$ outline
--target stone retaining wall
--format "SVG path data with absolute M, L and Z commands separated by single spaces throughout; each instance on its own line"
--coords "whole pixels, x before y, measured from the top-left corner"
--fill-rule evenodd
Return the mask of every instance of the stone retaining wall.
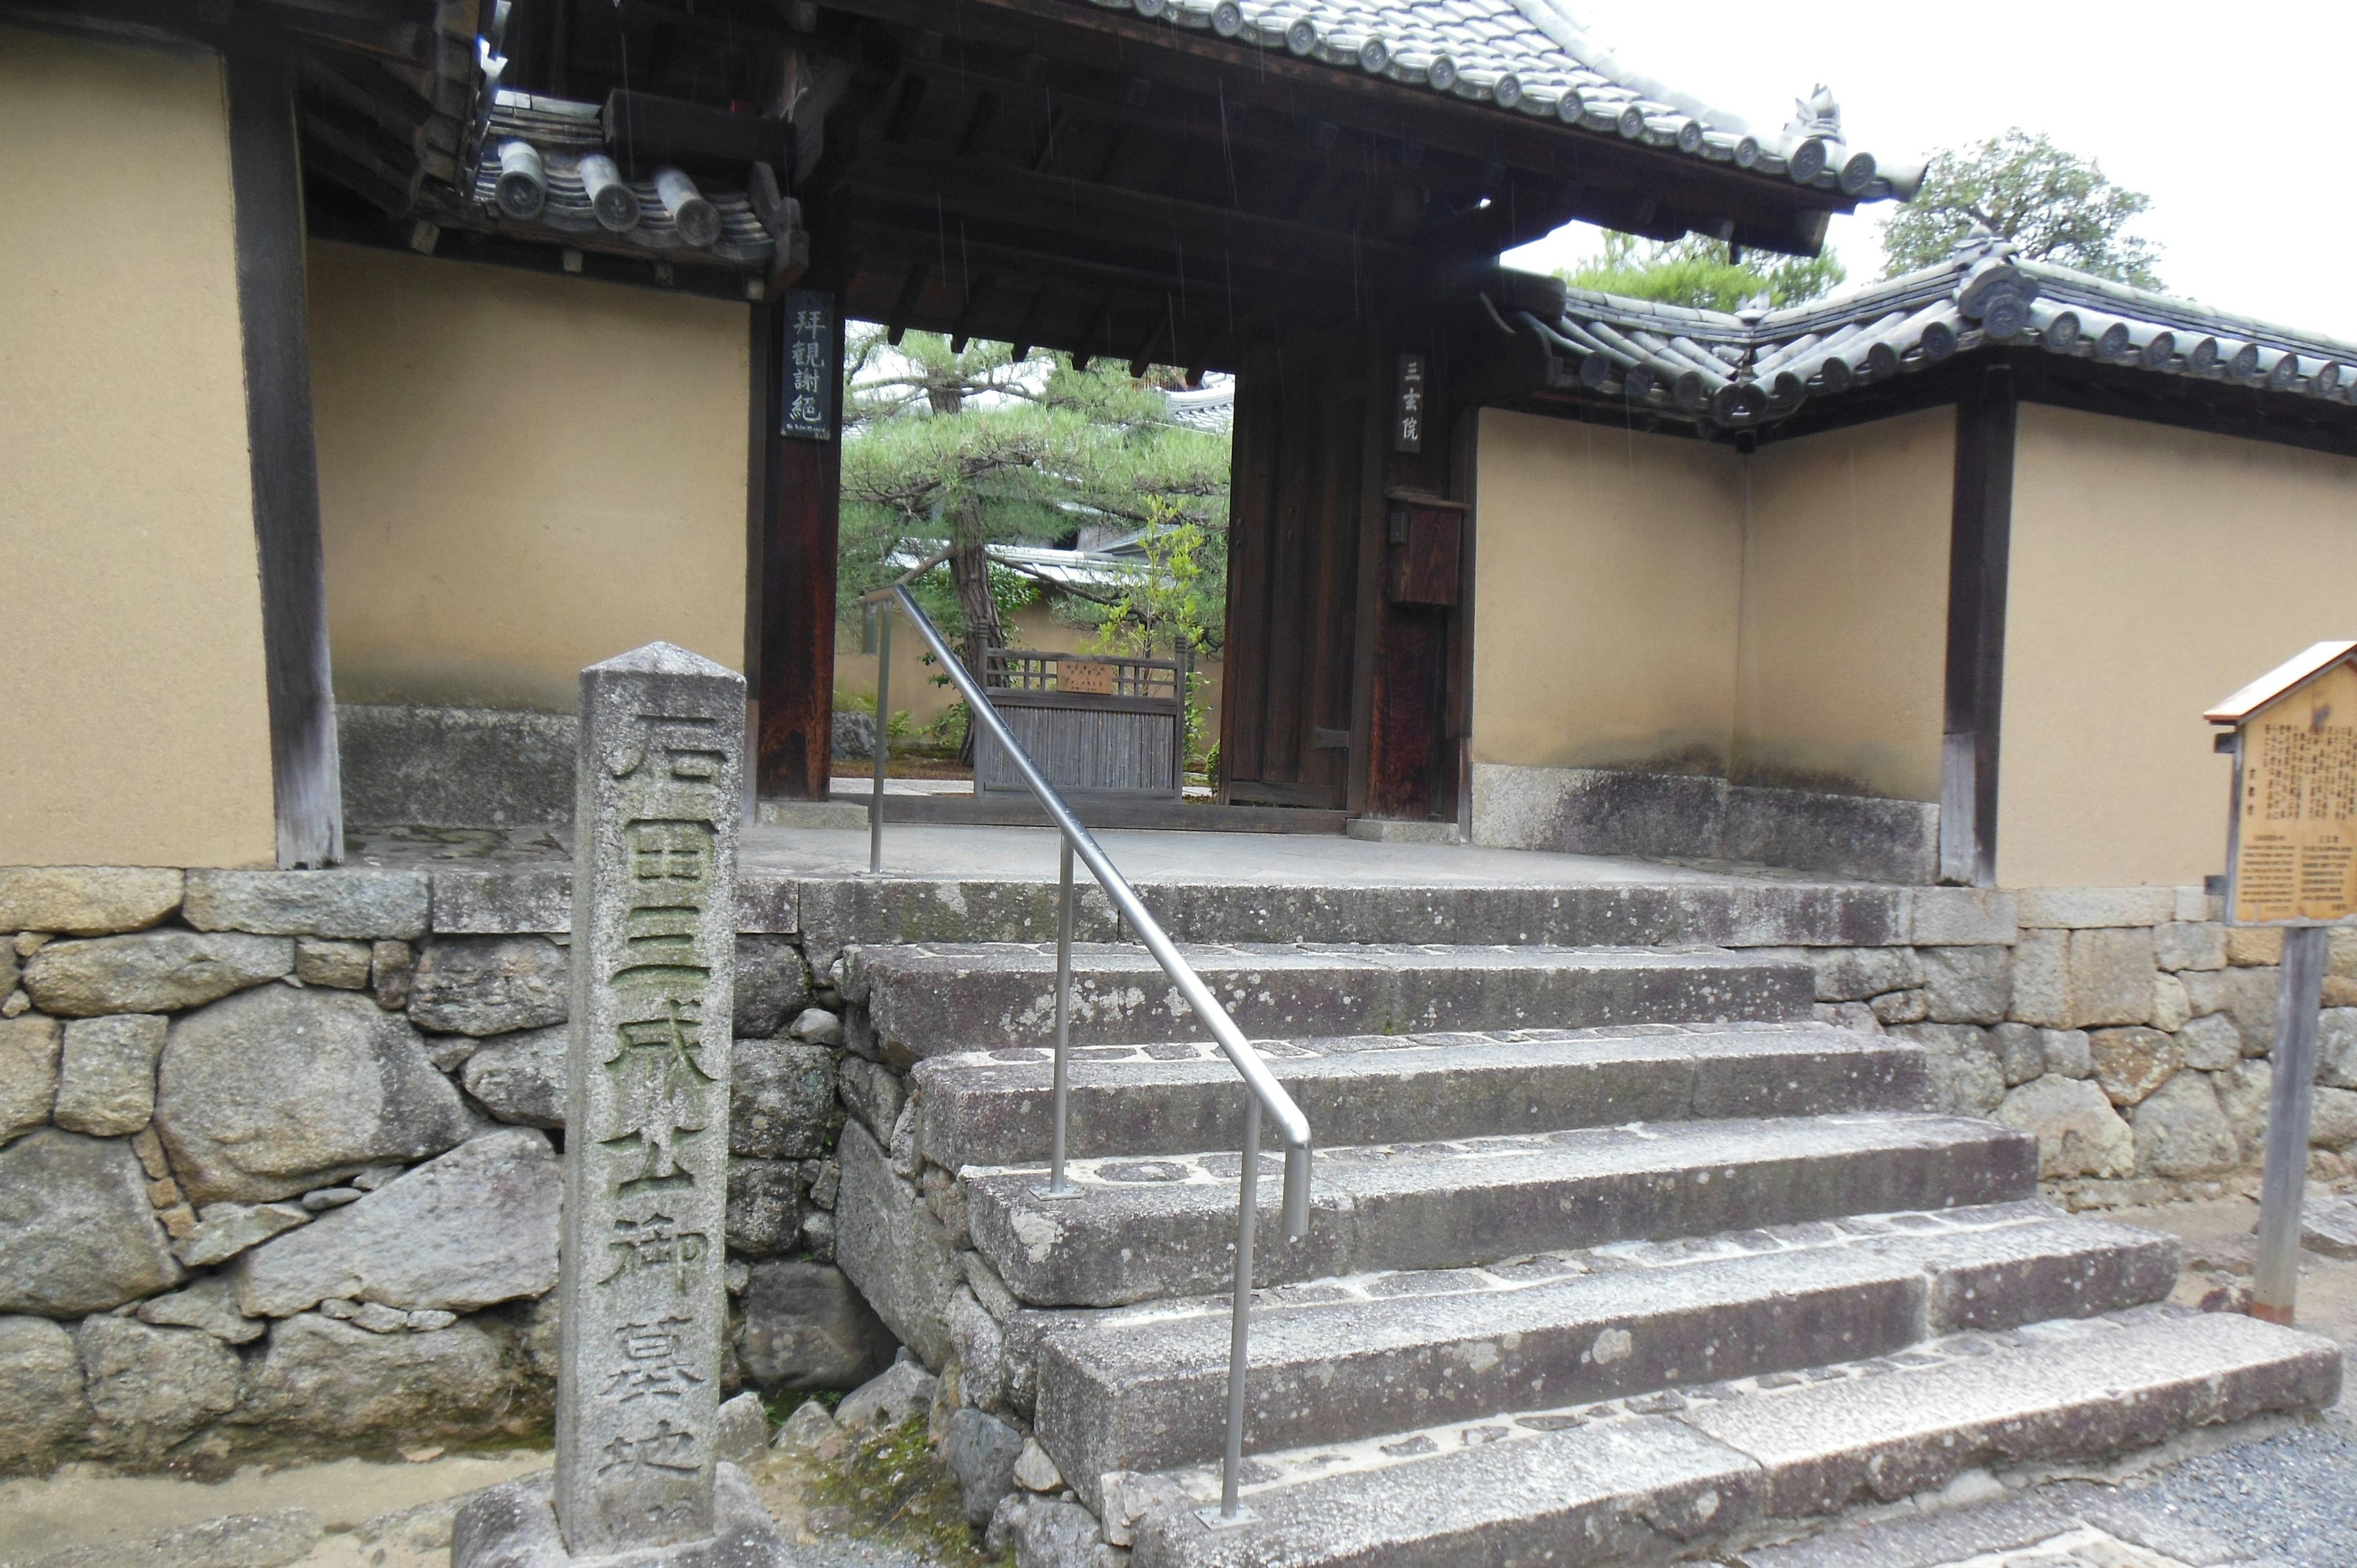
M 565 867 L 450 876 L 407 870 L 266 873 L 105 868 L 0 868 L 0 1474 L 88 1456 L 131 1467 L 207 1468 L 297 1444 L 310 1456 L 543 1431 L 552 1386 L 568 978 Z M 792 923 L 792 889 L 747 886 L 741 901 L 726 1231 L 736 1380 L 779 1388 L 852 1388 L 888 1362 L 895 1344 L 833 1263 L 840 997 L 810 970 Z
M 2280 931 L 2230 929 L 2221 922 L 2221 900 L 2196 888 L 2028 890 L 2003 897 L 2014 907 L 2012 940 L 1975 946 L 1792 949 L 1815 968 L 1821 1017 L 1917 1041 L 1931 1052 L 1939 1110 L 1990 1116 L 2040 1134 L 2043 1173 L 2051 1194 L 2075 1208 L 2104 1208 L 2218 1195 L 2257 1172 L 2266 1126 L 2282 940 Z M 2332 932 L 2311 1144 L 2311 1173 L 2339 1180 L 2357 1165 L 2357 930 Z

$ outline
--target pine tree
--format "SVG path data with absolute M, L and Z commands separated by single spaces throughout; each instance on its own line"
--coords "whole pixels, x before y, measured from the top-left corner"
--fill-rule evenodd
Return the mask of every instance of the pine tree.
M 1755 252 L 1738 260 L 1727 243 L 1693 234 L 1671 242 L 1645 242 L 1625 232 L 1607 231 L 1601 258 L 1558 274 L 1574 286 L 1628 297 L 1731 313 L 1761 297 L 1776 309 L 1823 296 L 1844 283 L 1846 274 L 1839 261 L 1830 254 L 1809 258 Z
M 2017 244 L 2022 254 L 2139 287 L 2158 288 L 2158 249 L 2151 242 L 2126 231 L 2127 224 L 2150 208 L 2149 197 L 2114 184 L 2096 161 L 2061 149 L 2049 137 L 2016 128 L 1972 145 L 1934 154 L 1919 196 L 1888 222 L 1883 238 L 1889 276 L 1939 263 L 1979 224 Z

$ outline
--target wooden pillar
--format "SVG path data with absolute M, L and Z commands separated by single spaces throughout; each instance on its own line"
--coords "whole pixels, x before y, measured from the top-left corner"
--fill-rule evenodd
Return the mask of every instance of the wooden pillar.
M 272 751 L 277 862 L 281 867 L 320 867 L 342 859 L 343 842 L 336 713 L 331 682 L 307 348 L 304 215 L 292 67 L 274 61 L 231 58 L 225 61 L 238 284 Z
M 756 310 L 752 405 L 759 420 L 748 555 L 748 679 L 755 693 L 756 792 L 770 799 L 824 800 L 829 791 L 839 510 L 841 392 L 844 326 L 837 293 L 796 288 Z M 822 378 L 825 404 L 819 432 L 793 414 L 796 371 Z M 813 309 L 826 313 L 821 364 L 811 365 L 809 316 Z
M 1366 764 L 1354 805 L 1368 817 L 1409 821 L 1454 819 L 1458 760 L 1449 733 L 1455 627 L 1461 605 L 1466 508 L 1454 493 L 1455 423 L 1449 416 L 1446 336 L 1435 323 L 1410 317 L 1394 333 L 1376 335 L 1384 350 L 1372 371 L 1384 419 L 1380 435 L 1383 480 L 1366 538 L 1381 569 L 1361 574 L 1373 600 L 1361 610 L 1373 633 L 1369 642 Z
M 1996 865 L 2000 726 L 2017 405 L 2010 367 L 1989 366 L 1958 403 L 1948 611 L 1941 814 L 1941 879 L 1951 884 L 1994 886 Z

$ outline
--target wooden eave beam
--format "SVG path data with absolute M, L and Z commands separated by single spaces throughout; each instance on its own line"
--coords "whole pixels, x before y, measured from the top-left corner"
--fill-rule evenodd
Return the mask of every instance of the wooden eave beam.
M 1295 221 L 1017 169 L 1004 164 L 940 155 L 922 158 L 899 148 L 871 147 L 853 165 L 849 181 L 893 199 L 940 205 L 940 210 L 971 218 L 989 218 L 1146 248 L 1158 246 L 1168 235 L 1201 254 L 1225 251 L 1252 265 L 1274 271 L 1297 270 L 1305 262 L 1407 271 L 1423 260 L 1418 249 L 1386 240 L 1352 235 Z
M 1424 90 L 1334 67 L 1064 0 L 965 0 L 952 16 L 951 36 L 1093 65 L 1216 101 L 1241 77 L 1281 86 L 1290 112 L 1485 163 L 1491 160 L 1594 186 L 1645 192 L 1681 210 L 1709 214 L 1765 233 L 1790 233 L 1795 212 L 1850 211 L 1857 202 L 1837 193 L 1775 180 L 1602 134 L 1544 123 L 1491 107 L 1457 103 Z M 825 8 L 906 27 L 939 27 L 944 18 L 935 0 L 824 0 Z

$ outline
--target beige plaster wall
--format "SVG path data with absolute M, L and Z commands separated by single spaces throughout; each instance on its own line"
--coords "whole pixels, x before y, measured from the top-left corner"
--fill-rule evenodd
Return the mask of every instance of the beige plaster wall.
M 2011 539 L 2001 741 L 1997 877 L 2006 886 L 2190 884 L 2222 869 L 2232 765 L 2213 753 L 2202 710 L 2317 639 L 2357 638 L 2357 460 L 2027 403 L 2020 409 Z
M 1954 413 L 1944 407 L 1766 446 L 1749 459 L 1732 777 L 1738 782 L 1925 801 L 1939 800 L 1942 776 L 1946 602 L 1953 486 Z
M 0 206 L 16 223 L 0 296 L 0 864 L 269 865 L 275 852 L 256 545 L 252 513 L 223 81 L 218 59 L 0 28 Z
M 1625 768 L 1717 773 L 1727 767 L 1733 725 L 1742 562 L 1739 459 L 1728 447 L 1491 409 L 1481 413 L 1478 450 L 1472 746 L 1476 761 L 1532 766 Z
M 743 305 L 329 243 L 310 251 L 311 346 L 332 659 L 339 700 L 574 711 L 581 667 L 661 638 L 740 670 L 744 663 L 748 321 Z

